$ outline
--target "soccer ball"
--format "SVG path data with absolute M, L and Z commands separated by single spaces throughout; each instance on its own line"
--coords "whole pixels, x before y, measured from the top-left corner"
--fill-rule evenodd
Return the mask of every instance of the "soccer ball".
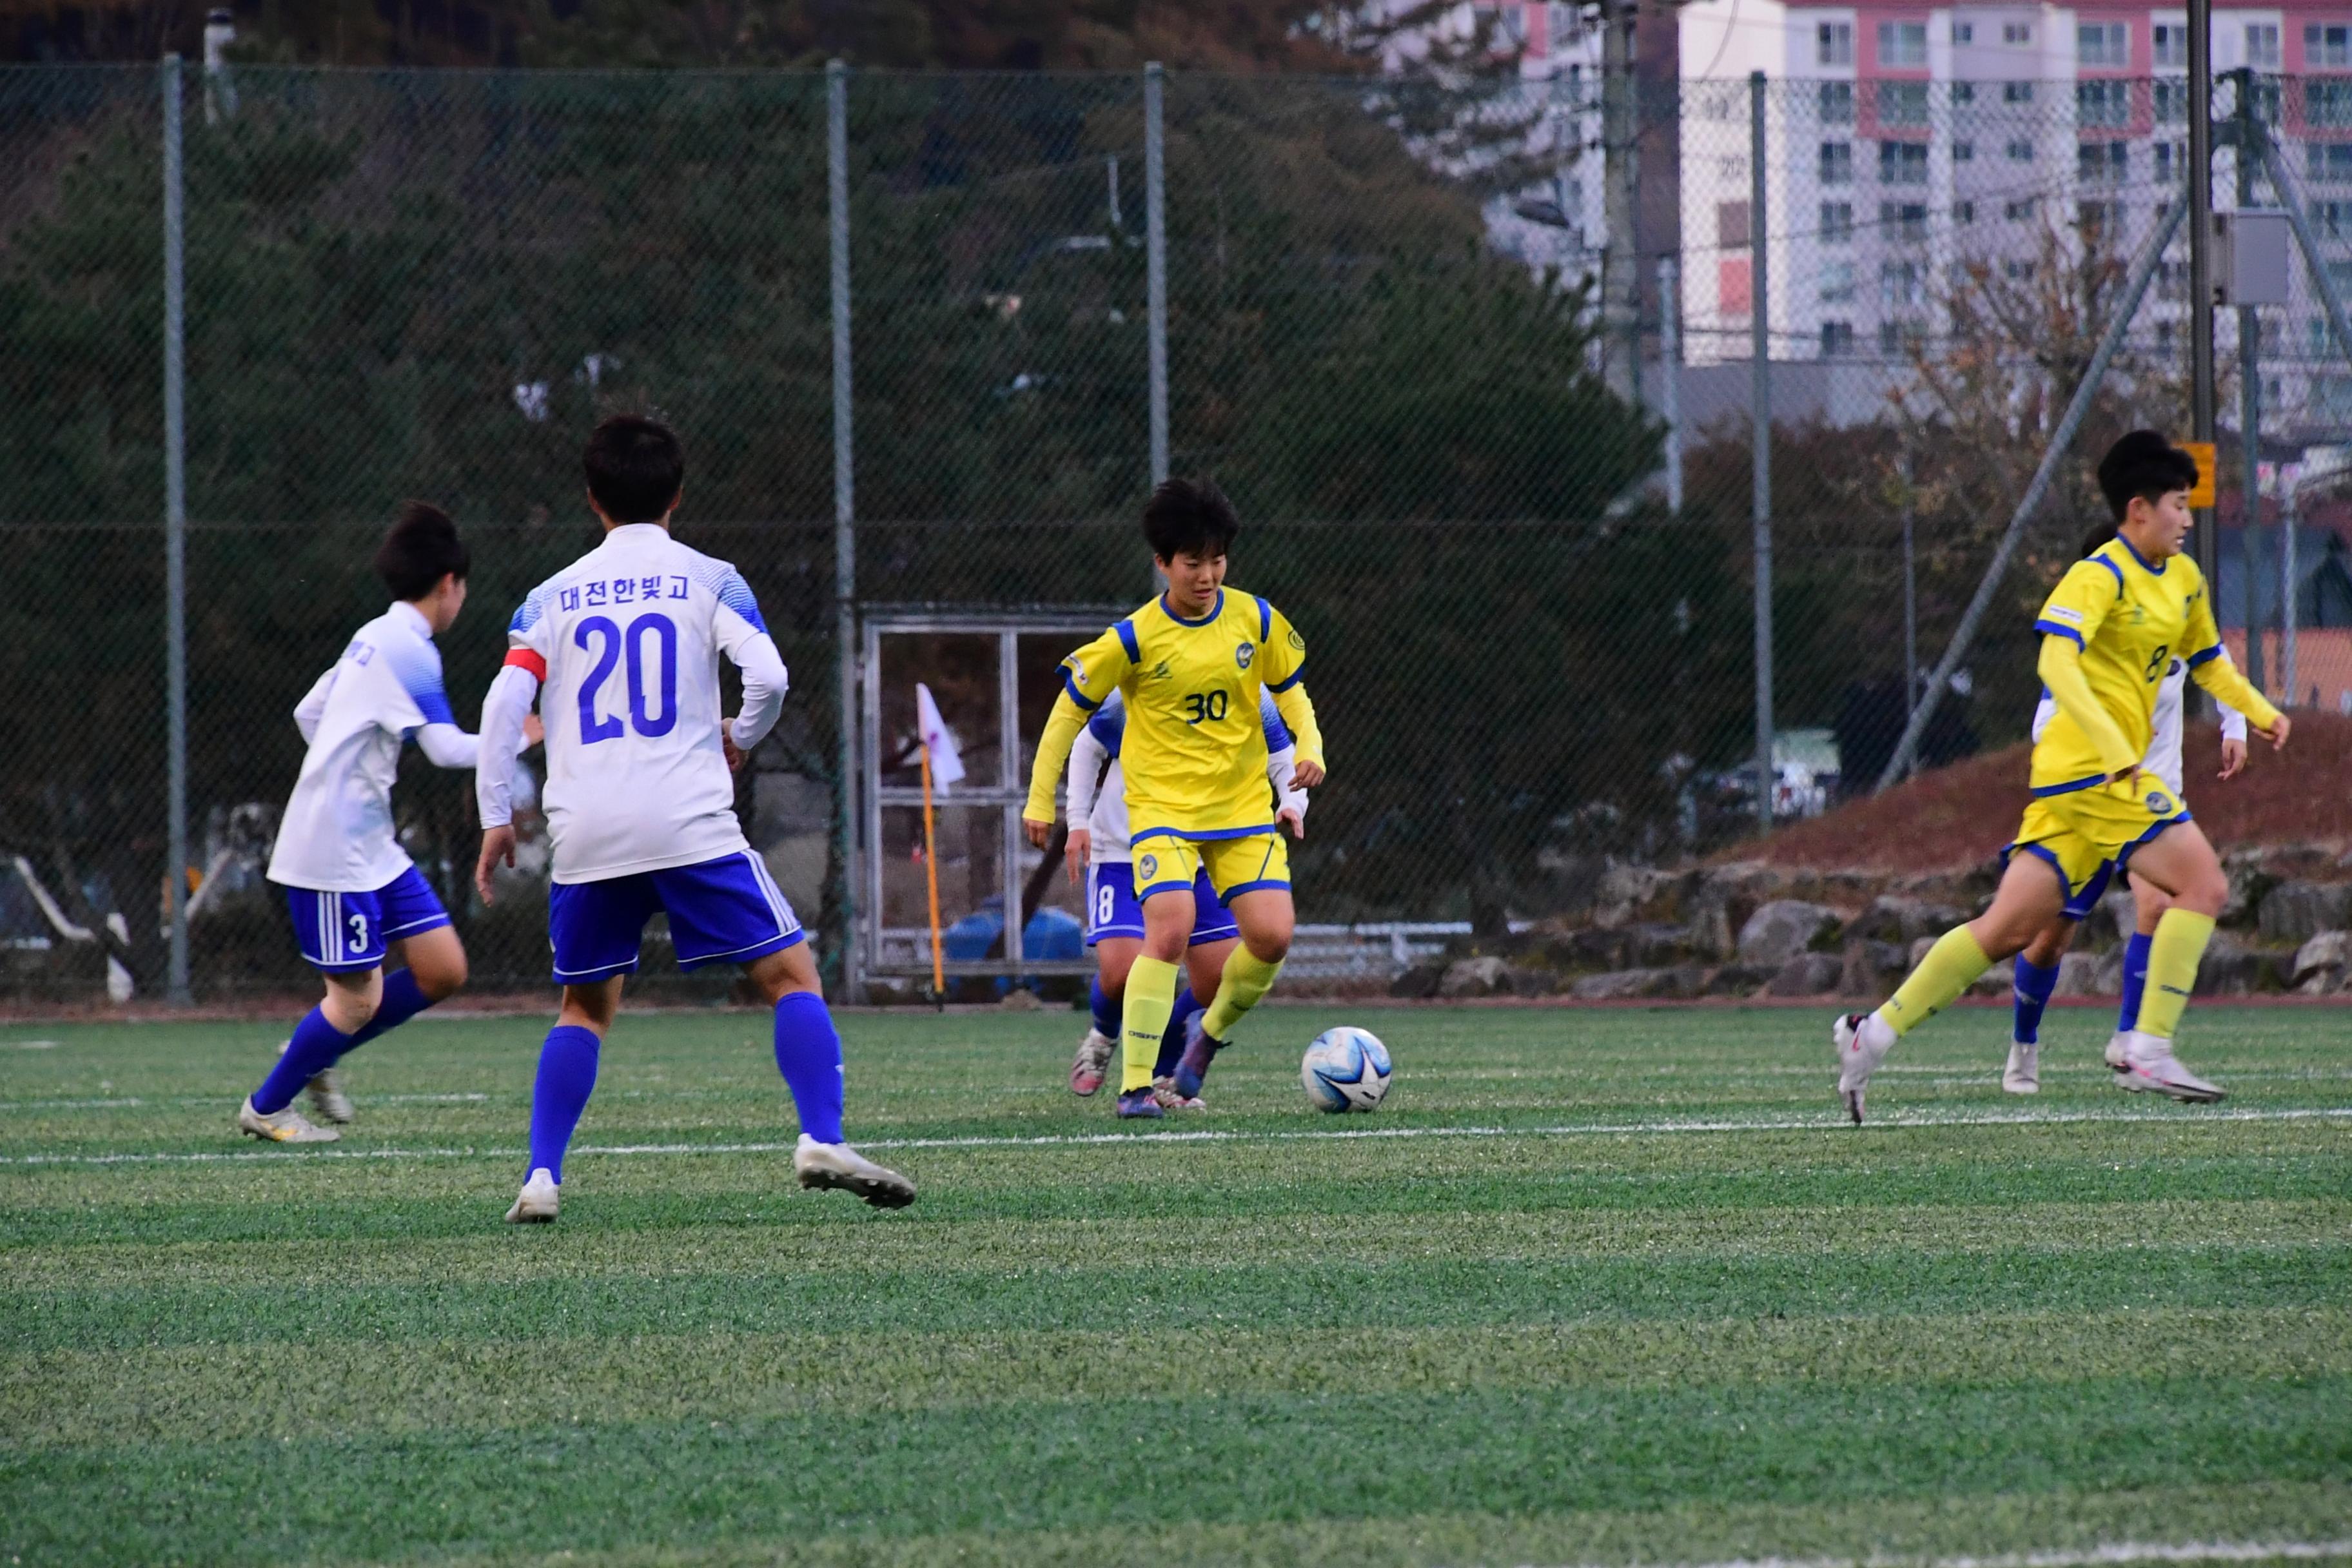
M 1318 1037 L 1307 1047 L 1301 1064 L 1301 1081 L 1310 1100 L 1325 1112 L 1371 1111 L 1382 1101 L 1393 1071 L 1389 1053 L 1382 1042 L 1368 1031 L 1355 1026 L 1339 1026 Z

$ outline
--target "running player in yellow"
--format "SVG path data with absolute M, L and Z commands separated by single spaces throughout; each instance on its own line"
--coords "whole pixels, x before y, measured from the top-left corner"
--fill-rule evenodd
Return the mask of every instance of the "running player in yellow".
M 1039 743 L 1024 823 L 1033 845 L 1046 844 L 1055 815 L 1055 788 L 1080 729 L 1113 691 L 1122 692 L 1128 714 L 1122 753 L 1136 889 L 1144 915 L 1143 950 L 1129 970 L 1121 1008 L 1121 1117 L 1160 1117 L 1151 1068 L 1171 1016 L 1196 912 L 1195 879 L 1202 870 L 1237 924 L 1241 941 L 1225 961 L 1214 1000 L 1189 1030 L 1175 1083 L 1189 1098 L 1239 1020 L 1271 987 L 1290 946 L 1295 920 L 1286 850 L 1269 787 L 1260 690 L 1270 693 L 1297 745 L 1292 787 L 1310 789 L 1324 781 L 1322 738 L 1304 685 L 1305 641 L 1265 600 L 1224 586 L 1228 550 L 1240 527 L 1232 505 L 1213 483 L 1177 479 L 1161 484 L 1144 509 L 1144 531 L 1168 589 L 1063 662 L 1065 684 Z
M 2191 522 L 2187 496 L 2196 479 L 2195 461 L 2155 432 L 2136 431 L 2119 439 L 2099 464 L 2098 483 L 2116 521 L 2116 537 L 2075 563 L 2045 603 L 2034 625 L 2043 638 L 2037 669 L 2059 710 L 2032 749 L 2030 802 L 1990 909 L 1976 920 L 1944 934 L 1890 1000 L 1870 1015 L 1845 1015 L 1833 1027 L 1843 1106 L 1859 1124 L 1866 1083 L 1895 1041 L 1958 995 L 1994 962 L 2019 952 L 2060 914 L 2069 898 L 2109 863 L 2159 889 L 2169 901 L 2152 935 L 2147 994 L 2117 1068 L 2123 1087 L 2189 1101 L 2219 1100 L 2223 1091 L 2179 1065 L 2171 1044 L 2228 888 L 2217 855 L 2168 784 L 2144 769 L 2157 700 L 2176 655 L 2201 687 L 2247 717 L 2250 727 L 2283 749 L 2290 724 L 2222 656 L 2207 583 L 2182 548 Z

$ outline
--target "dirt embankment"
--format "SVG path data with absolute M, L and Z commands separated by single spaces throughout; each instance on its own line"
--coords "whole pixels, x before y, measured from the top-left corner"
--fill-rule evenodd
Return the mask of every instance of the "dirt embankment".
M 2021 743 L 1912 779 L 1882 795 L 1862 799 L 1722 853 L 1718 862 L 1748 861 L 1783 868 L 1924 874 L 1957 871 L 1983 863 L 2011 839 L 2026 803 L 2030 748 Z M 2221 783 L 2219 729 L 2211 722 L 2192 723 L 2187 737 L 2186 795 L 2196 818 L 2221 852 L 2256 847 L 2352 847 L 2352 717 L 2299 710 L 2284 753 L 2254 738 L 2247 768 L 2236 779 Z

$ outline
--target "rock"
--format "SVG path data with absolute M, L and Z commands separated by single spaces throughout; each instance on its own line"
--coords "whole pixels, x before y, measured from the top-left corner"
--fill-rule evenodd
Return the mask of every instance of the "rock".
M 1996 963 L 1969 987 L 1969 994 L 1993 996 L 2010 995 L 2014 990 L 2014 973 L 2012 961 L 2003 960 Z
M 1825 953 L 1805 952 L 1793 957 L 1776 973 L 1765 987 L 1766 994 L 1777 997 L 1813 996 L 1834 993 L 1839 989 L 1845 967 L 1837 957 Z
M 1594 921 L 1601 926 L 1617 926 L 1636 919 L 1644 909 L 1675 889 L 1681 879 L 1677 874 L 1641 865 L 1612 864 L 1603 872 L 1595 889 Z
M 2119 984 L 2116 993 L 2105 993 L 2099 987 L 2103 960 L 2095 954 L 2070 952 L 2061 957 L 2053 996 L 2079 997 L 2120 993 Z
M 1738 957 L 1741 963 L 1781 968 L 1793 959 L 1810 951 L 1816 940 L 1833 931 L 1838 924 L 1835 913 L 1823 906 L 1794 900 L 1780 900 L 1760 906 L 1740 929 L 1737 945 Z
M 1573 983 L 1570 994 L 1579 999 L 1591 1001 L 1634 999 L 1663 994 L 1673 983 L 1673 971 L 1654 968 L 1637 968 L 1581 977 Z
M 1625 931 L 1611 928 L 1595 928 L 1576 932 L 1570 938 L 1569 946 L 1572 963 L 1579 967 L 1607 970 L 1628 967 L 1631 939 Z
M 2098 995 L 2120 995 L 2123 988 L 2124 952 L 2120 948 L 2097 957 L 2092 994 Z
M 1720 899 L 1699 903 L 1685 928 L 1685 942 L 1695 952 L 1713 958 L 1728 958 L 1736 952 L 1736 941 L 1727 903 Z
M 2352 965 L 2352 931 L 2339 930 L 2321 932 L 2305 941 L 2294 954 L 2288 983 L 2298 988 L 2306 987 L 2315 979 L 2324 982 L 2323 991 L 2336 988 L 2342 982 L 2346 970 Z
M 1625 928 L 1630 967 L 1670 967 L 1686 957 L 1686 944 L 1684 927 L 1662 922 L 1647 922 Z
M 1904 949 L 1893 942 L 1869 941 L 1850 938 L 1846 942 L 1838 988 L 1841 994 L 1853 997 L 1871 997 L 1884 995 L 1901 981 L 1906 972 Z
M 1015 986 L 1000 998 L 998 1005 L 1001 1009 L 1009 1012 L 1032 1012 L 1041 1010 L 1044 1003 L 1035 993 L 1023 986 Z
M 1501 958 L 1490 955 L 1456 960 L 1445 969 L 1439 986 L 1439 994 L 1448 998 L 1474 997 L 1490 995 L 1508 989 L 1509 965 Z
M 2254 859 L 2234 857 L 2225 866 L 2228 891 L 2217 922 L 2224 927 L 2242 928 L 2255 923 L 2259 908 L 2278 884 L 2278 879 Z
M 1509 969 L 1507 978 L 1508 990 L 1512 994 L 1524 997 L 1546 996 L 1556 994 L 1560 988 L 1559 976 L 1551 971 L 1530 966 L 1516 966 Z
M 2257 989 L 2267 967 L 2264 955 L 2252 950 L 2230 933 L 2217 931 L 2209 942 L 2200 965 L 2195 990 L 2200 995 L 2248 994 Z
M 1911 895 L 1889 894 L 1875 899 L 1866 910 L 1846 927 L 1843 934 L 1889 942 L 1912 942 L 1923 938 L 1935 938 L 1969 918 L 1965 912 L 1954 907 Z
M 1391 981 L 1388 994 L 1394 998 L 1421 999 L 1436 995 L 1445 973 L 1445 966 L 1436 963 L 1423 963 L 1408 968 Z
M 1906 965 L 1906 974 L 1911 969 L 1916 969 L 1932 949 L 1939 938 L 1933 936 L 1921 936 L 1912 941 L 1907 953 Z
M 2352 883 L 2327 884 L 2301 881 L 2284 881 L 2273 888 L 2261 901 L 2257 930 L 2265 942 L 2299 943 L 2321 932 L 2352 927 Z

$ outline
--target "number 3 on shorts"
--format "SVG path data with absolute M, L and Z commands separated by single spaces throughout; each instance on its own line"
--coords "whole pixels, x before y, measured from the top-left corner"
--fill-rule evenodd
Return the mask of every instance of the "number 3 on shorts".
M 347 918 L 347 923 L 351 929 L 350 952 L 360 952 L 367 949 L 368 918 L 363 912 L 352 912 Z

